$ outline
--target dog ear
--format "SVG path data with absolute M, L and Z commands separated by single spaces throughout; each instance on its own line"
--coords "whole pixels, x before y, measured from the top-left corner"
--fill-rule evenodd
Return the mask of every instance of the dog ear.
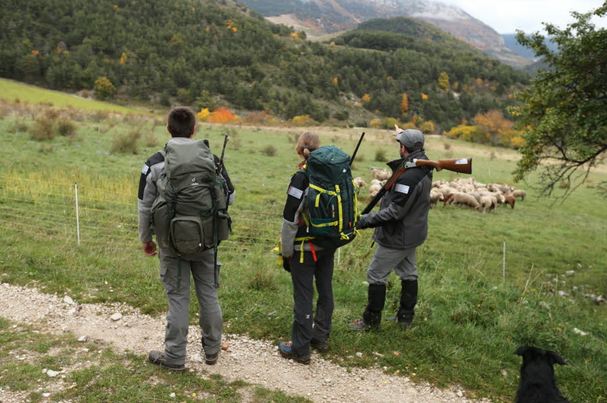
M 524 356 L 525 354 L 528 350 L 528 346 L 519 346 L 515 352 L 515 354 L 520 356 Z
M 566 365 L 567 363 L 558 353 L 550 351 L 547 351 L 546 354 L 549 359 L 550 359 L 552 364 L 555 364 Z

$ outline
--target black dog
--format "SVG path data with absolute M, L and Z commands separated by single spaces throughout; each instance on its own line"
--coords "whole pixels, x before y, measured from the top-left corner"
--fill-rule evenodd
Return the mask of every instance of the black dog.
M 549 351 L 534 347 L 522 346 L 517 349 L 516 354 L 522 356 L 523 360 L 520 371 L 520 381 L 516 397 L 516 403 L 568 403 L 569 401 L 561 394 L 556 385 L 553 364 L 566 365 L 565 360 L 556 353 Z

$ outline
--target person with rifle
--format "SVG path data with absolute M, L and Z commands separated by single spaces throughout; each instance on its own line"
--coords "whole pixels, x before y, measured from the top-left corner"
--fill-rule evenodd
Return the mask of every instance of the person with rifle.
M 335 252 L 338 247 L 352 240 L 355 235 L 354 192 L 350 167 L 350 157 L 334 146 L 321 147 L 318 135 L 307 132 L 300 136 L 296 145 L 296 154 L 304 160 L 299 165 L 299 170 L 292 176 L 287 191 L 287 198 L 284 206 L 280 248 L 284 269 L 291 274 L 293 287 L 294 317 L 291 333 L 291 341 L 278 343 L 278 350 L 283 357 L 304 364 L 310 364 L 311 347 L 322 353 L 328 351 L 334 304 L 332 285 Z M 313 306 L 314 284 L 318 294 L 315 312 Z
M 394 270 L 401 280 L 400 304 L 396 316 L 397 323 L 404 329 L 411 327 L 418 294 L 418 275 L 416 261 L 416 249 L 426 240 L 428 229 L 428 214 L 430 207 L 430 192 L 432 185 L 432 168 L 428 166 L 411 167 L 405 170 L 401 168 L 415 160 L 428 160 L 424 150 L 424 136 L 421 131 L 414 129 L 401 130 L 397 127 L 396 137 L 401 158 L 387 163 L 394 172 L 405 171 L 397 177 L 383 196 L 380 210 L 361 215 L 357 225 L 357 229 L 375 228 L 373 239 L 378 246 L 367 271 L 368 293 L 368 303 L 360 319 L 353 322 L 351 326 L 353 330 L 360 331 L 379 328 L 386 297 L 386 287 L 389 274 Z
M 193 277 L 196 294 L 200 308 L 199 321 L 202 332 L 202 345 L 206 364 L 212 365 L 217 362 L 221 346 L 223 319 L 217 295 L 218 280 L 217 249 L 220 240 L 227 239 L 230 224 L 226 206 L 234 200 L 234 190 L 223 163 L 223 155 L 219 158 L 212 154 L 206 140 L 198 141 L 193 139 L 196 121 L 193 111 L 186 107 L 176 107 L 169 112 L 167 128 L 171 136 L 163 150 L 156 153 L 145 162 L 141 173 L 138 197 L 139 225 L 139 237 L 143 245 L 143 251 L 148 256 L 160 256 L 160 277 L 164 286 L 169 305 L 165 336 L 164 351 L 149 351 L 148 360 L 152 363 L 171 370 L 180 371 L 185 369 L 187 338 L 189 324 L 190 276 Z M 152 238 L 154 234 L 159 248 Z

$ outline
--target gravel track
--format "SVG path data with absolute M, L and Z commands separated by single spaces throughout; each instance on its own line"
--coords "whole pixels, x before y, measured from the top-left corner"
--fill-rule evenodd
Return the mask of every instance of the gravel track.
M 314 354 L 310 366 L 298 364 L 280 357 L 275 346 L 270 342 L 232 334 L 225 335 L 227 350 L 222 352 L 218 363 L 214 366 L 206 366 L 201 360 L 200 331 L 196 326 L 191 326 L 188 341 L 188 359 L 186 366 L 204 376 L 216 373 L 231 381 L 242 380 L 271 389 L 306 397 L 315 402 L 440 402 L 471 402 L 461 389 L 453 387 L 447 390 L 438 389 L 428 384 L 414 383 L 406 377 L 388 375 L 378 368 L 363 369 L 342 367 Z M 41 293 L 36 289 L 0 284 L 0 316 L 12 321 L 28 324 L 39 330 L 50 333 L 71 333 L 77 337 L 85 336 L 90 340 L 102 341 L 118 351 L 128 350 L 144 356 L 149 350 L 162 348 L 165 324 L 165 319 L 145 315 L 129 306 L 117 304 L 79 304 L 70 298 Z M 0 389 L 0 402 L 11 401 L 16 397 L 11 392 Z M 120 312 L 121 318 L 115 321 L 110 318 Z

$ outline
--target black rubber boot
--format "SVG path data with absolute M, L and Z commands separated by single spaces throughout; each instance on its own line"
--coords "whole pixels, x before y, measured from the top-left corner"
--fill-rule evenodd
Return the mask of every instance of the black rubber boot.
M 397 314 L 397 321 L 400 326 L 405 329 L 410 327 L 412 323 L 414 315 L 414 310 L 417 302 L 418 286 L 418 280 L 401 280 L 401 288 L 400 305 Z
M 386 285 L 382 284 L 370 284 L 368 290 L 368 304 L 363 314 L 362 320 L 356 321 L 353 327 L 356 326 L 358 330 L 363 330 L 378 329 L 380 325 L 382 312 L 385 303 L 386 291 Z

